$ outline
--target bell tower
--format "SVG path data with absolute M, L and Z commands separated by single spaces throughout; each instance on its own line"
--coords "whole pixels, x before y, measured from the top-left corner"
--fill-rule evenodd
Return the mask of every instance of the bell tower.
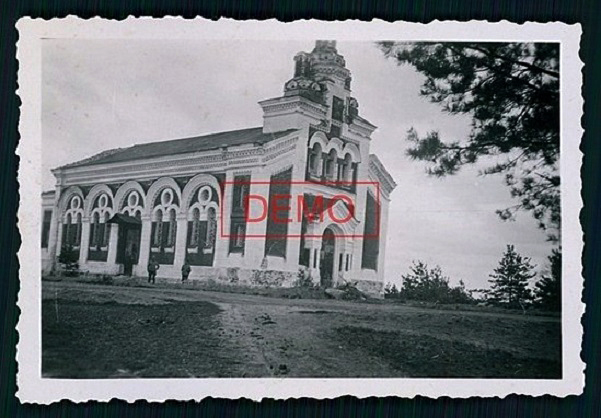
M 297 129 L 310 126 L 325 132 L 334 137 L 339 137 L 349 130 L 349 124 L 359 122 L 369 128 L 363 131 L 367 138 L 376 127 L 358 116 L 358 101 L 351 96 L 351 73 L 346 67 L 345 58 L 339 54 L 334 40 L 317 40 L 312 52 L 300 52 L 294 56 L 293 77 L 284 84 L 283 96 L 260 102 L 264 113 L 264 124 L 263 131 L 267 133 L 280 131 L 288 129 Z

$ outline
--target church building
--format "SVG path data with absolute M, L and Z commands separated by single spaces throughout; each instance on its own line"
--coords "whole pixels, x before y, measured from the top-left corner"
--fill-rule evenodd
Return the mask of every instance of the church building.
M 190 280 L 212 280 L 251 286 L 292 286 L 301 274 L 327 288 L 350 282 L 361 290 L 375 295 L 383 293 L 387 227 L 390 194 L 397 185 L 375 154 L 370 154 L 371 133 L 377 128 L 359 115 L 358 100 L 351 95 L 351 75 L 334 41 L 317 41 L 311 53 L 301 52 L 294 57 L 294 75 L 284 86 L 283 96 L 258 102 L 264 112 L 262 126 L 195 137 L 142 144 L 107 151 L 52 170 L 56 180 L 56 189 L 42 194 L 42 240 L 43 274 L 62 269 L 59 257 L 63 251 L 77 256 L 80 271 L 95 274 L 146 276 L 150 259 L 159 264 L 158 280 L 179 280 L 184 261 L 191 266 Z

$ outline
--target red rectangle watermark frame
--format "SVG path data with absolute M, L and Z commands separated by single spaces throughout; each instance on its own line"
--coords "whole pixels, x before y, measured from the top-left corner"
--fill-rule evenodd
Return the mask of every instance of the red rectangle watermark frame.
M 300 185 L 323 186 L 330 187 L 333 185 L 347 184 L 352 185 L 370 185 L 374 186 L 376 193 L 377 212 L 376 213 L 376 228 L 377 232 L 373 234 L 335 234 L 336 237 L 347 238 L 355 238 L 368 239 L 375 238 L 379 239 L 381 223 L 380 222 L 381 216 L 380 183 L 373 181 L 300 181 L 296 180 L 284 181 L 277 181 L 261 180 L 255 181 L 252 180 L 248 181 L 223 181 L 223 187 L 222 198 L 223 202 L 220 202 L 220 238 L 227 238 L 238 237 L 234 234 L 224 234 L 223 227 L 225 221 L 224 214 L 226 190 L 228 185 L 233 186 L 237 184 L 248 185 L 269 185 L 273 184 L 288 185 Z M 320 238 L 321 234 L 317 235 L 313 234 L 249 234 L 244 233 L 244 238 L 316 238 Z M 232 216 L 227 216 L 229 222 Z M 357 193 L 355 190 L 355 197 Z

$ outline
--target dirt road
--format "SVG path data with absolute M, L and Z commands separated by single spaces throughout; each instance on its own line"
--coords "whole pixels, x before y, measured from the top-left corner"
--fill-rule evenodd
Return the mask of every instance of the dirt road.
M 446 311 L 409 307 L 404 305 L 326 300 L 293 300 L 173 287 L 127 287 L 62 282 L 43 282 L 43 372 L 46 376 L 65 377 L 104 377 L 127 376 L 137 377 L 278 376 L 309 377 L 419 377 L 464 377 L 559 378 L 561 374 L 561 332 L 558 318 L 466 311 Z

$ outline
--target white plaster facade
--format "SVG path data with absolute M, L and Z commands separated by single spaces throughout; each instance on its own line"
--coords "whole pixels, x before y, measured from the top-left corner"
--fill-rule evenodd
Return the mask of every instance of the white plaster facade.
M 193 259 L 190 279 L 218 279 L 253 285 L 292 285 L 301 268 L 315 281 L 331 286 L 350 280 L 366 291 L 381 294 L 384 281 L 384 264 L 390 195 L 396 185 L 376 156 L 369 153 L 371 134 L 377 128 L 358 115 L 358 103 L 350 94 L 350 74 L 333 41 L 318 41 L 312 53 L 299 53 L 295 58 L 295 75 L 285 85 L 284 96 L 260 102 L 264 113 L 263 127 L 174 141 L 140 145 L 122 150 L 113 150 L 54 170 L 56 189 L 43 195 L 43 209 L 47 221 L 43 228 L 43 266 L 45 273 L 59 268 L 58 255 L 66 248 L 79 254 L 79 267 L 84 272 L 114 275 L 128 273 L 126 264 L 131 265 L 133 275 L 146 276 L 149 259 L 153 257 L 160 262 L 159 279 L 179 280 L 183 261 Z M 327 217 L 323 223 L 314 217 L 303 221 L 293 217 L 286 225 L 286 237 L 271 238 L 270 214 L 261 222 L 243 222 L 235 216 L 235 203 L 249 194 L 272 198 L 279 176 L 289 179 L 289 214 L 299 213 L 297 196 L 323 196 L 329 211 L 340 219 L 352 213 L 347 222 L 337 223 Z M 262 208 L 251 200 L 248 210 L 251 220 L 260 217 Z M 366 222 L 376 228 L 374 237 L 363 238 Z M 370 248 L 369 260 L 364 259 L 363 248 Z M 335 196 L 345 196 L 345 200 L 329 201 Z

